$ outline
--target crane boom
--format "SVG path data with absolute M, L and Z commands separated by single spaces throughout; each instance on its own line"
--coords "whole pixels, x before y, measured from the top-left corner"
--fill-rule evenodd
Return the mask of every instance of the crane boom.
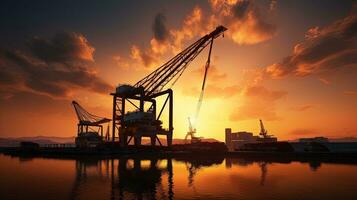
M 201 38 L 184 50 L 144 78 L 136 83 L 134 86 L 136 88 L 143 88 L 145 96 L 153 95 L 163 90 L 168 83 L 172 81 L 175 77 L 179 78 L 185 70 L 190 62 L 195 59 L 200 52 L 210 43 L 212 44 L 213 40 L 221 35 L 222 33 L 228 29 L 222 26 L 218 26 L 215 30 Z M 178 80 L 176 79 L 173 84 Z
M 75 101 L 72 101 L 72 104 L 74 108 L 78 118 L 80 124 L 97 125 L 104 123 L 110 122 L 111 120 L 106 118 L 100 117 L 92 114 L 85 110 L 80 104 Z

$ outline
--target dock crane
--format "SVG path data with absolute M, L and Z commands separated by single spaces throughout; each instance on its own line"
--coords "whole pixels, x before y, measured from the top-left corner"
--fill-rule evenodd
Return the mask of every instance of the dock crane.
M 262 120 L 260 118 L 259 122 L 260 120 L 260 131 L 259 135 L 263 137 L 257 139 L 260 141 L 263 142 L 277 142 L 277 138 L 275 137 L 273 136 L 275 135 L 268 135 L 268 131 L 265 128 Z
M 162 135 L 166 136 L 168 146 L 172 145 L 173 127 L 173 92 L 171 88 L 178 80 L 184 72 L 190 62 L 194 60 L 203 49 L 210 44 L 212 49 L 213 40 L 223 34 L 228 29 L 222 26 L 218 26 L 215 30 L 199 39 L 174 57 L 132 86 L 130 85 L 119 85 L 116 89 L 115 93 L 110 93 L 113 97 L 113 113 L 112 142 L 114 143 L 118 137 L 121 146 L 127 146 L 134 137 L 134 145 L 141 145 L 141 137 L 150 137 L 151 141 L 151 145 L 155 145 L 156 141 L 161 143 L 157 135 Z M 169 112 L 168 121 L 168 129 L 163 128 L 160 118 L 167 103 Z M 157 116 L 157 109 L 156 98 L 167 96 Z M 130 103 L 137 110 L 130 112 L 126 112 L 126 102 Z M 145 104 L 150 106 L 147 110 Z
M 261 129 L 259 135 L 260 135 L 264 138 L 267 138 L 268 137 L 268 133 L 264 126 L 264 125 L 261 119 L 259 120 L 260 122 L 260 127 Z
M 75 101 L 72 101 L 72 104 L 75 110 L 78 120 L 77 129 L 76 146 L 83 147 L 95 146 L 102 142 L 103 140 L 103 124 L 109 123 L 112 120 L 107 118 L 97 116 L 90 113 L 83 108 L 80 104 Z M 107 132 L 109 131 L 108 129 Z
M 189 136 L 191 139 L 191 143 L 197 143 L 201 141 L 202 137 L 199 137 L 195 136 L 196 130 L 196 128 L 194 128 L 191 122 L 190 118 L 188 118 L 189 129 L 186 135 L 184 140 L 185 142 L 186 143 L 188 139 Z

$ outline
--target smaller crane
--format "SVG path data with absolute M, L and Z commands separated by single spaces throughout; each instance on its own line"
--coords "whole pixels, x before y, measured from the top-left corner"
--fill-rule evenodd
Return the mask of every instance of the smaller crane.
M 263 137 L 257 139 L 260 141 L 263 142 L 277 142 L 277 137 L 274 137 L 274 135 L 268 135 L 268 131 L 265 128 L 262 120 L 260 118 L 259 122 L 260 120 L 260 127 L 261 129 L 259 135 Z
M 268 138 L 269 137 L 268 134 L 267 130 L 265 128 L 263 123 L 261 119 L 260 120 L 260 125 L 261 129 L 259 135 L 260 135 L 264 138 Z
M 108 141 L 109 137 L 109 123 L 111 120 L 107 118 L 97 116 L 90 113 L 83 108 L 80 104 L 75 101 L 71 101 L 74 108 L 78 118 L 77 131 L 77 136 L 75 140 L 77 148 L 78 147 L 91 147 L 96 146 L 102 142 L 104 138 L 103 137 L 103 124 L 108 123 L 108 126 L 106 138 Z
M 197 129 L 193 128 L 190 118 L 188 118 L 189 128 L 189 129 L 185 137 L 185 144 L 187 141 L 189 135 L 191 139 L 191 143 L 199 143 L 201 141 L 202 137 L 197 137 L 195 136 L 196 132 L 196 130 Z

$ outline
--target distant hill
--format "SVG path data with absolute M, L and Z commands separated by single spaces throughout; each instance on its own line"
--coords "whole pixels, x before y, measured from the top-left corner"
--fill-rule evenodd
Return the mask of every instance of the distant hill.
M 355 137 L 343 137 L 341 138 L 329 138 L 329 141 L 332 142 L 357 142 L 357 138 Z
M 339 138 L 329 138 L 327 139 L 331 142 L 357 142 L 357 137 L 343 137 Z M 293 140 L 287 140 L 290 142 L 299 142 L 299 139 L 295 139 Z
M 10 147 L 19 146 L 20 142 L 27 141 L 36 142 L 34 143 L 43 144 L 57 144 L 70 143 L 74 143 L 74 137 L 55 137 L 41 136 L 37 136 L 35 137 L 28 137 L 10 138 L 0 138 L 0 146 L 3 147 Z
M 73 144 L 75 140 L 75 137 L 62 137 L 42 136 L 37 136 L 33 137 L 28 137 L 8 138 L 0 138 L 0 147 L 10 147 L 19 146 L 20 142 L 25 141 L 29 141 L 34 142 L 40 144 L 65 144 L 63 143 L 69 144 Z M 183 144 L 185 143 L 184 139 L 177 139 L 173 138 L 173 144 Z M 202 139 L 203 142 L 221 142 L 217 140 L 212 138 L 208 138 L 206 139 Z M 147 145 L 145 144 L 150 144 L 150 140 L 147 138 L 143 138 L 142 140 L 142 144 Z M 166 139 L 162 139 L 160 140 L 162 144 L 162 145 L 166 145 Z

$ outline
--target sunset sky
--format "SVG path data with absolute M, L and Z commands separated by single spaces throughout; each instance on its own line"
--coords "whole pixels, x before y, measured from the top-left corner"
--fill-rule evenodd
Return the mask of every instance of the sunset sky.
M 224 129 L 229 127 L 236 131 L 259 132 L 259 119 L 263 120 L 269 133 L 283 140 L 314 136 L 341 137 L 357 136 L 357 4 L 350 0 L 278 1 L 213 0 L 189 1 L 113 1 L 5 1 L 0 2 L 0 137 L 43 136 L 75 137 L 77 120 L 71 101 L 76 100 L 90 112 L 100 116 L 112 117 L 112 99 L 109 93 L 114 91 L 116 86 L 123 83 L 134 84 L 189 45 L 219 25 L 228 27 L 224 37 L 216 38 L 213 49 L 211 67 L 208 73 L 207 86 L 197 127 L 199 136 L 224 140 Z M 174 87 L 174 138 L 184 138 L 188 128 L 187 117 L 194 115 L 203 75 L 203 69 L 208 53 L 206 48 L 190 65 Z

